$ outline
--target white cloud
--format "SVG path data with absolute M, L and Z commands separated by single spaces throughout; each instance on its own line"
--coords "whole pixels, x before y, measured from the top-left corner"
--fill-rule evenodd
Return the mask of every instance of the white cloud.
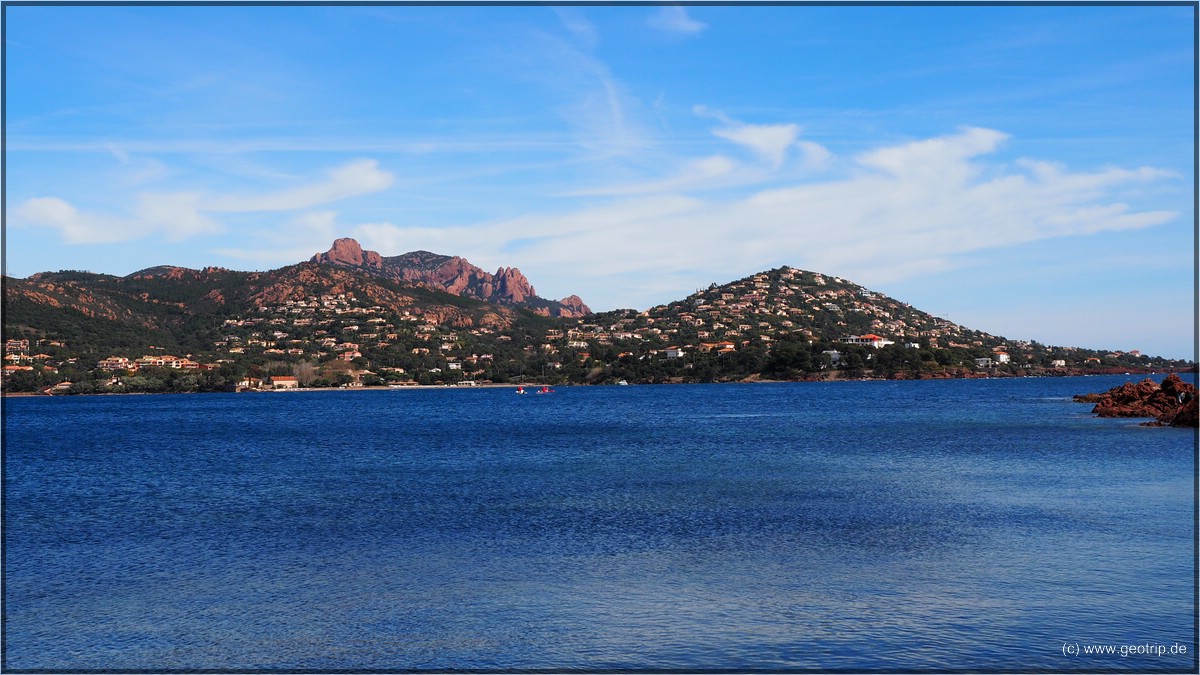
M 696 34 L 706 29 L 707 25 L 689 17 L 683 6 L 671 5 L 661 8 L 647 20 L 648 25 L 654 28 L 668 32 L 683 34 Z
M 200 235 L 217 233 L 224 230 L 223 226 L 200 213 L 201 196 L 197 193 L 177 193 L 173 194 L 140 194 L 136 214 L 138 221 L 163 234 L 169 241 L 180 241 Z
M 829 150 L 817 143 L 809 141 L 799 141 L 795 144 L 803 154 L 802 167 L 811 171 L 820 171 L 828 169 L 831 164 L 833 159 L 833 155 Z
M 827 168 L 832 158 L 832 153 L 822 146 L 812 141 L 796 141 L 802 131 L 801 127 L 793 123 L 764 125 L 748 124 L 731 118 L 722 112 L 703 105 L 695 105 L 692 111 L 698 116 L 714 118 L 722 122 L 726 126 L 710 130 L 715 136 L 728 140 L 746 148 L 775 169 L 782 166 L 790 149 L 794 147 L 799 149 L 803 156 L 802 167 L 809 170 L 819 170 Z
M 898 177 L 920 177 L 942 181 L 950 179 L 960 179 L 964 176 L 946 174 L 953 172 L 975 169 L 964 160 L 994 151 L 1000 143 L 1007 139 L 1007 135 L 994 130 L 966 127 L 958 134 L 884 148 L 864 153 L 856 159 L 860 165 L 880 170 Z
M 282 230 L 257 232 L 254 236 L 265 243 L 264 247 L 255 248 L 235 247 L 216 248 L 213 252 L 235 259 L 254 262 L 264 266 L 293 264 L 308 259 L 315 254 L 327 250 L 332 241 L 340 236 L 337 212 L 325 210 L 305 213 L 293 218 Z
M 92 244 L 130 241 L 159 233 L 169 241 L 180 241 L 225 230 L 224 225 L 205 214 L 214 212 L 239 213 L 274 211 L 294 211 L 383 190 L 389 187 L 395 178 L 390 173 L 380 170 L 375 160 L 359 160 L 328 171 L 326 179 L 286 190 L 256 195 L 207 195 L 199 192 L 143 193 L 136 195 L 137 204 L 131 217 L 83 212 L 59 197 L 41 197 L 28 200 L 15 210 L 16 219 L 29 224 L 58 230 L 64 242 L 71 244 Z
M 686 162 L 668 178 L 580 194 L 612 196 L 608 203 L 453 227 L 433 227 L 371 222 L 339 227 L 331 215 L 312 214 L 305 236 L 306 250 L 290 250 L 280 262 L 305 259 L 337 236 L 354 236 L 366 247 L 390 256 L 417 249 L 460 255 L 485 268 L 517 264 L 549 298 L 578 293 L 595 308 L 647 307 L 698 287 L 785 264 L 836 274 L 870 285 L 895 282 L 954 269 L 991 249 L 1050 239 L 1148 227 L 1171 221 L 1178 213 L 1135 209 L 1114 196 L 1169 177 L 1166 172 L 1145 168 L 1078 172 L 1030 160 L 1009 165 L 985 161 L 1006 137 L 993 130 L 965 128 L 953 134 L 880 148 L 857 155 L 849 172 L 841 178 L 803 182 L 767 189 L 699 193 L 694 188 L 751 174 L 724 155 L 715 155 Z M 793 142 L 812 164 L 828 163 L 830 156 L 821 146 L 809 147 Z M 258 257 L 275 255 L 275 249 L 263 249 Z
M 19 206 L 15 213 L 18 219 L 30 224 L 57 230 L 67 244 L 102 244 L 134 240 L 154 234 L 160 234 L 170 241 L 179 241 L 199 235 L 217 233 L 225 230 L 220 224 L 202 215 L 198 209 L 199 196 L 194 193 L 171 194 L 138 194 L 134 217 L 123 217 L 82 212 L 66 201 L 56 197 L 31 198 Z
M 1113 197 L 1113 192 L 1164 179 L 1168 174 L 1152 169 L 1109 169 L 1091 173 L 1046 170 L 1042 164 L 1011 167 L 982 161 L 1006 136 L 991 130 L 966 128 L 955 134 L 877 149 L 857 156 L 858 171 L 840 179 L 802 183 L 730 197 L 702 199 L 671 194 L 677 187 L 670 178 L 657 184 L 663 193 L 621 197 L 606 205 L 440 231 L 423 230 L 384 224 L 370 226 L 379 250 L 396 253 L 426 244 L 472 251 L 466 257 L 493 258 L 519 240 L 520 260 L 508 259 L 504 264 L 517 264 L 546 291 L 577 292 L 595 307 L 644 307 L 663 300 L 660 279 L 673 279 L 678 292 L 784 263 L 844 276 L 866 284 L 888 283 L 954 268 L 985 250 L 1054 238 L 1147 227 L 1170 221 L 1179 214 L 1166 211 L 1139 211 Z
M 44 197 L 27 200 L 14 211 L 17 218 L 30 224 L 58 230 L 64 242 L 71 244 L 97 244 L 118 242 L 145 236 L 152 228 L 133 219 L 124 219 L 94 214 L 81 213 L 74 206 L 57 197 Z
M 204 209 L 212 211 L 254 212 L 265 211 L 289 211 L 308 208 L 352 197 L 381 191 L 391 186 L 395 177 L 388 172 L 380 170 L 375 160 L 361 159 L 331 170 L 325 180 L 272 193 L 258 195 L 218 196 L 206 200 Z
M 787 149 L 795 142 L 800 130 L 796 124 L 774 125 L 744 125 L 712 130 L 715 135 L 747 147 L 776 168 L 782 165 Z
M 390 256 L 417 249 L 464 256 L 484 268 L 517 264 L 549 298 L 578 293 L 596 309 L 648 306 L 705 285 L 784 264 L 836 274 L 870 285 L 894 282 L 959 267 L 991 249 L 1051 239 L 1149 227 L 1168 222 L 1178 213 L 1135 207 L 1138 190 L 1178 177 L 1154 168 L 1108 168 L 1085 172 L 1028 157 L 1008 164 L 992 158 L 1009 137 L 999 131 L 968 127 L 942 136 L 875 148 L 839 162 L 839 178 L 824 172 L 835 158 L 823 145 L 802 138 L 795 124 L 749 125 L 699 107 L 694 112 L 721 120 L 718 136 L 750 150 L 759 161 L 741 162 L 719 153 L 673 160 L 659 177 L 607 187 L 587 187 L 558 197 L 586 198 L 552 212 L 441 227 L 346 217 L 312 207 L 390 187 L 394 178 L 374 162 L 365 160 L 341 166 L 299 187 L 257 194 L 221 195 L 185 192 L 140 195 L 128 217 L 88 213 L 55 196 L 28 200 L 14 211 L 15 219 L 57 231 L 66 243 L 85 244 L 123 241 L 154 235 L 177 241 L 218 231 L 222 224 L 212 219 L 217 213 L 291 211 L 290 220 L 246 234 L 259 245 L 218 250 L 231 257 L 273 265 L 303 261 L 340 236 L 354 236 L 365 247 Z

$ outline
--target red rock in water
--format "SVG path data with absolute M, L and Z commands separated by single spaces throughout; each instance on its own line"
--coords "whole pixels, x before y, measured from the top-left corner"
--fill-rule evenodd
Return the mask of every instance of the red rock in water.
M 1194 394 L 1191 399 L 1180 408 L 1168 423 L 1171 427 L 1183 427 L 1200 428 L 1200 409 L 1197 408 L 1200 401 Z
M 1171 374 L 1159 385 L 1149 378 L 1137 383 L 1128 382 L 1101 394 L 1077 397 L 1077 400 L 1094 400 L 1096 404 L 1092 412 L 1101 417 L 1151 417 L 1157 420 L 1156 424 L 1179 426 L 1196 426 L 1196 386 L 1182 381 L 1176 374 Z M 1189 407 L 1192 412 L 1187 416 Z

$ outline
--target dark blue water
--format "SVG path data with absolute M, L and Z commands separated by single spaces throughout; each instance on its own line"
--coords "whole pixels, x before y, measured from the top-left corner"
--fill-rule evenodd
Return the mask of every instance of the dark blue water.
M 1093 418 L 1070 394 L 1105 390 L 1127 378 L 563 388 L 551 396 L 516 396 L 511 389 L 31 398 L 5 400 L 5 668 L 61 671 L 246 669 L 416 670 L 901 670 L 1181 672 L 1196 669 L 1194 559 L 1195 432 Z M 1110 645 L 1114 654 L 1088 655 L 1086 649 Z

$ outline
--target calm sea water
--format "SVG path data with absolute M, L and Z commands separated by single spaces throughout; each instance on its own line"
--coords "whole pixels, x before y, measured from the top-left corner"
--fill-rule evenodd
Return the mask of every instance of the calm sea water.
M 1138 378 L 1096 378 L 561 388 L 553 395 L 516 396 L 511 389 L 35 398 L 5 400 L 5 668 L 52 670 L 386 670 L 1079 671 L 1194 672 L 1197 666 L 1194 535 L 1196 436 L 1192 430 L 1138 427 L 1136 421 L 1096 419 L 1068 397 Z

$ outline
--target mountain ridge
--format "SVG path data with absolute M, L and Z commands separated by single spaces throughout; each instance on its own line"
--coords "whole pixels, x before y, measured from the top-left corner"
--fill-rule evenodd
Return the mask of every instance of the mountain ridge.
M 353 238 L 340 238 L 335 240 L 329 250 L 312 256 L 308 262 L 353 268 L 394 280 L 420 284 L 456 295 L 466 296 L 498 304 L 522 306 L 545 316 L 575 318 L 587 316 L 591 311 L 576 294 L 557 301 L 540 297 L 525 275 L 516 267 L 499 267 L 495 273 L 489 273 L 459 256 L 450 256 L 420 250 L 386 258 L 376 251 L 366 250 Z
M 676 301 L 642 310 L 625 309 L 575 316 L 547 316 L 513 290 L 504 286 L 505 268 L 490 276 L 491 290 L 509 293 L 503 303 L 472 298 L 465 259 L 419 251 L 406 254 L 411 276 L 377 273 L 387 259 L 342 248 L 343 263 L 310 260 L 263 272 L 155 266 L 122 277 L 69 270 L 4 280 L 5 391 L 35 391 L 51 387 L 75 393 L 99 391 L 188 391 L 227 388 L 247 378 L 268 382 L 271 376 L 303 373 L 307 384 L 454 383 L 461 381 L 521 382 L 535 376 L 550 383 L 693 382 L 859 378 L 989 377 L 1194 369 L 1193 363 L 1138 354 L 1046 345 L 1010 339 L 961 326 L 839 277 L 785 266 L 700 290 Z M 167 371 L 154 369 L 162 353 L 181 355 Z M 455 282 L 447 284 L 423 276 L 439 269 Z M 196 368 L 183 375 L 170 368 Z

